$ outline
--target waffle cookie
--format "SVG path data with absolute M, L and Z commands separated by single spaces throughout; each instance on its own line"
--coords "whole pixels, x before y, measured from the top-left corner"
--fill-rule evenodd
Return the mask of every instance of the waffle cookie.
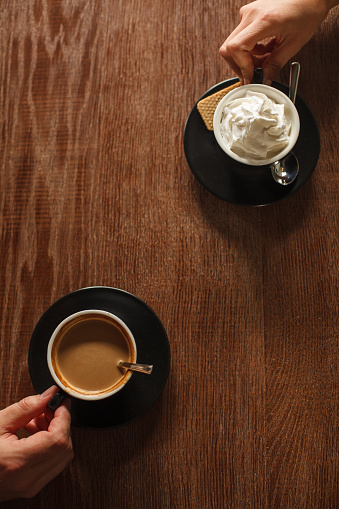
M 236 88 L 240 86 L 240 82 L 236 82 L 236 83 L 209 96 L 199 101 L 197 105 L 197 108 L 208 130 L 213 130 L 213 118 L 215 110 L 217 106 L 220 101 L 227 93 Z

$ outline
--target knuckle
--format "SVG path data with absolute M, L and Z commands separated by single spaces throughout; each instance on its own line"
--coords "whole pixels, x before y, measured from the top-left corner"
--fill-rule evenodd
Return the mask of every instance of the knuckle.
M 53 443 L 52 445 L 54 449 L 59 451 L 63 451 L 67 453 L 73 452 L 73 449 L 71 440 L 69 436 L 62 433 L 56 433 L 53 437 Z
M 223 47 L 220 47 L 219 51 L 219 55 L 226 60 L 229 59 L 229 56 L 225 47 L 226 46 L 221 46 Z
M 230 41 L 228 41 L 224 44 L 223 49 L 224 51 L 223 56 L 227 58 L 228 57 L 235 53 L 239 50 L 239 47 L 237 43 L 232 40 Z
M 27 412 L 30 408 L 30 404 L 29 397 L 27 397 L 17 402 L 17 404 L 22 411 Z
M 255 2 L 242 6 L 239 11 L 241 19 L 245 18 L 249 22 L 255 23 L 263 26 L 267 25 L 271 26 L 272 24 L 281 23 L 282 19 L 282 16 L 278 9 L 273 5 L 267 10 L 262 9 L 264 8 L 259 8 L 256 2 Z
M 279 13 L 273 10 L 265 12 L 261 14 L 261 21 L 264 26 L 270 26 L 268 27 L 279 25 L 281 22 L 281 17 Z
M 239 13 L 241 18 L 245 16 L 249 11 L 251 9 L 249 5 L 244 5 L 239 9 Z
M 68 447 L 68 442 L 67 438 L 64 435 L 58 434 L 54 436 L 53 445 L 54 448 L 57 449 L 61 450 L 69 448 Z
M 4 467 L 6 471 L 9 475 L 14 477 L 18 472 L 19 474 L 21 470 L 23 466 L 23 464 L 19 461 L 6 461 L 2 463 L 4 463 Z
M 253 18 L 257 17 L 258 13 L 258 9 L 256 4 L 250 3 L 249 4 L 243 5 L 239 10 L 239 12 L 241 19 L 245 17 Z

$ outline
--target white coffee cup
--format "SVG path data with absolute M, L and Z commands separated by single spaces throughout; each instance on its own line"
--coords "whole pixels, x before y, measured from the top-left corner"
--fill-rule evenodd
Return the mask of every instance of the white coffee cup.
M 47 361 L 50 373 L 56 384 L 67 395 L 83 400 L 95 401 L 109 397 L 124 388 L 132 375 L 131 371 L 118 366 L 119 360 L 136 363 L 137 349 L 135 340 L 132 333 L 126 324 L 118 317 L 104 310 L 91 309 L 77 312 L 64 319 L 53 332 L 48 345 L 47 354 Z M 55 408 L 60 402 L 60 395 L 55 398 L 55 402 L 50 406 Z
M 220 147 L 228 156 L 241 163 L 249 165 L 261 166 L 271 164 L 285 157 L 292 150 L 296 143 L 300 132 L 300 121 L 297 109 L 287 95 L 274 87 L 261 84 L 249 84 L 234 89 L 225 95 L 220 101 L 214 113 L 213 122 L 213 129 L 215 137 Z M 288 144 L 278 153 L 271 157 L 264 159 L 258 159 L 250 156 L 242 157 L 231 150 L 225 138 L 221 133 L 221 120 L 224 108 L 229 103 L 235 99 L 244 97 L 247 91 L 259 92 L 264 94 L 270 99 L 279 104 L 283 104 L 285 108 L 285 114 L 291 123 L 291 129 Z

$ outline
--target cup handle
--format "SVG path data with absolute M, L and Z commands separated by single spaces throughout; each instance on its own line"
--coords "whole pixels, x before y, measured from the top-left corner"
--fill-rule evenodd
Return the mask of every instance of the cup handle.
M 66 392 L 61 389 L 59 389 L 57 393 L 51 398 L 47 405 L 48 408 L 54 412 L 60 405 L 65 397 L 67 396 Z
M 262 84 L 263 82 L 263 69 L 261 68 L 256 68 L 254 71 L 254 73 L 252 81 L 253 84 Z

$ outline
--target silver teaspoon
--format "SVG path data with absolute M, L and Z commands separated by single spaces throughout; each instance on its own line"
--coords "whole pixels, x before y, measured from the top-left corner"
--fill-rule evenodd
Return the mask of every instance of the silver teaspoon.
M 282 185 L 287 185 L 292 183 L 296 178 L 299 172 L 299 163 L 297 158 L 293 152 L 290 152 L 286 157 L 281 160 L 276 162 L 271 165 L 271 172 L 273 177 L 276 182 Z M 300 64 L 297 62 L 293 62 L 291 65 L 289 80 L 289 97 L 294 104 L 295 102 L 297 89 L 298 85 L 300 70 Z
M 148 374 L 152 374 L 151 373 L 153 369 L 153 365 L 149 365 L 133 363 L 120 361 L 118 365 L 123 368 Z

